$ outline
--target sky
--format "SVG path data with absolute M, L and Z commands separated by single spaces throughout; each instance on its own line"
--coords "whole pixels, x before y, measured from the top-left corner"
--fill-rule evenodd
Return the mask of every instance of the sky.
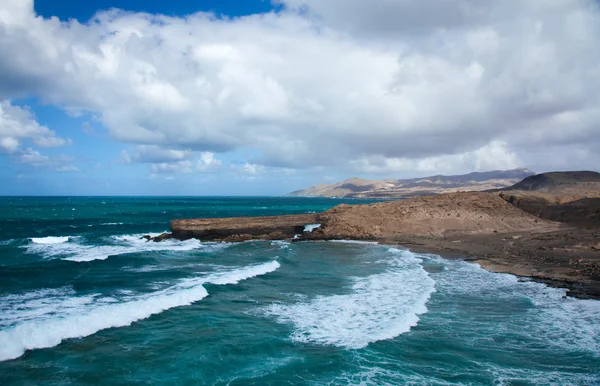
M 0 195 L 279 195 L 309 186 L 354 177 L 377 179 L 400 178 L 527 167 L 537 172 L 557 170 L 598 170 L 600 155 L 600 12 L 596 0 L 496 1 L 464 0 L 244 0 L 170 0 L 1 0 L 0 11 Z

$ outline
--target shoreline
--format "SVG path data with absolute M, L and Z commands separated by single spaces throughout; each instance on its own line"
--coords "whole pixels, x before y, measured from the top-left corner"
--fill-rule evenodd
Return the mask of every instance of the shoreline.
M 296 242 L 339 239 L 375 242 L 402 247 L 416 252 L 433 253 L 446 258 L 455 258 L 474 263 L 491 272 L 506 273 L 539 281 L 554 287 L 566 288 L 570 297 L 600 299 L 600 227 L 591 217 L 588 222 L 569 225 L 549 220 L 516 207 L 495 193 L 461 192 L 456 193 L 361 205 L 339 205 L 325 212 L 313 214 L 255 217 L 189 219 L 171 221 L 171 233 L 148 239 L 156 241 L 171 238 L 183 240 L 191 238 L 208 241 L 287 240 Z M 307 224 L 321 224 L 311 232 L 305 232 Z
M 587 240 L 591 241 L 598 240 L 600 236 L 598 230 L 584 230 L 576 228 L 567 228 L 553 232 L 522 234 L 495 234 L 463 235 L 451 238 L 415 238 L 409 237 L 400 240 L 390 239 L 378 240 L 380 244 L 405 248 L 413 252 L 435 254 L 447 259 L 473 263 L 490 272 L 510 274 L 545 284 L 551 287 L 567 289 L 567 296 L 584 299 L 600 300 L 600 252 L 585 248 L 580 242 Z M 508 248 L 498 248 L 516 235 L 523 240 L 517 245 L 512 245 Z M 546 244 L 552 245 L 552 240 L 561 244 L 559 248 L 541 246 L 535 239 L 540 237 L 551 240 L 541 240 Z M 567 244 L 561 240 L 572 232 L 579 232 L 578 237 Z

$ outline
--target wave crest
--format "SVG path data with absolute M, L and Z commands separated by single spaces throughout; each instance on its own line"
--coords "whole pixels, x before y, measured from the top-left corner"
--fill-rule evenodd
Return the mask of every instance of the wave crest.
M 407 332 L 419 322 L 419 315 L 427 312 L 426 304 L 435 289 L 435 283 L 420 265 L 421 260 L 409 251 L 403 251 L 393 249 L 392 268 L 383 273 L 360 278 L 355 278 L 349 294 L 325 296 L 318 296 L 310 301 L 291 305 L 279 304 L 272 305 L 265 310 L 266 314 L 275 317 L 280 323 L 291 323 L 296 327 L 291 339 L 300 342 L 308 342 L 357 349 L 367 346 L 371 342 L 390 339 Z
M 66 339 L 86 337 L 104 329 L 128 326 L 135 322 L 172 308 L 190 305 L 206 297 L 208 293 L 203 284 L 210 283 L 220 285 L 235 284 L 248 279 L 275 271 L 280 265 L 276 260 L 267 263 L 232 269 L 227 271 L 214 273 L 207 276 L 183 280 L 165 289 L 147 294 L 131 296 L 120 301 L 112 297 L 96 295 L 76 296 L 72 288 L 48 289 L 0 298 L 0 326 L 9 326 L 0 331 L 0 361 L 18 358 L 27 350 L 54 347 Z

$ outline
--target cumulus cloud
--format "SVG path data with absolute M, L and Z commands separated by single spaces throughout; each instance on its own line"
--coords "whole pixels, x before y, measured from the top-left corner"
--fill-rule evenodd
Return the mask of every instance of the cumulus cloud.
M 66 109 L 96 113 L 113 138 L 139 147 L 125 157 L 131 162 L 148 162 L 153 173 L 192 173 L 217 162 L 201 156 L 247 147 L 260 154 L 247 165 L 289 168 L 329 167 L 337 170 L 388 173 L 404 170 L 450 171 L 528 166 L 538 169 L 575 166 L 570 156 L 558 167 L 539 155 L 538 149 L 555 146 L 567 150 L 578 149 L 577 164 L 597 165 L 600 157 L 593 149 L 600 147 L 597 123 L 600 118 L 600 21 L 597 3 L 591 0 L 548 1 L 408 0 L 281 0 L 283 11 L 224 20 L 202 12 L 181 18 L 117 11 L 100 12 L 89 24 L 36 17 L 31 0 L 7 0 L 0 5 L 0 79 L 0 97 L 9 98 L 33 94 Z M 0 145 L 6 151 L 16 151 L 21 137 L 1 134 Z
M 185 174 L 201 172 L 201 173 L 210 172 L 215 172 L 219 170 L 223 162 L 215 158 L 215 154 L 210 152 L 200 152 L 197 158 L 188 157 L 191 158 L 178 161 L 174 158 L 165 157 L 163 162 L 151 163 L 151 170 L 153 174 Z M 168 155 L 172 153 L 166 153 L 164 155 Z M 185 158 L 188 158 L 187 152 Z M 158 159 L 154 158 L 154 162 Z
M 185 160 L 191 157 L 193 151 L 189 150 L 168 149 L 155 145 L 138 145 L 135 152 L 132 157 L 127 151 L 123 151 L 122 156 L 126 163 L 136 162 L 143 163 L 155 163 L 179 161 Z
M 45 147 L 55 147 L 70 144 L 72 140 L 61 138 L 56 136 L 55 132 L 46 127 L 39 124 L 31 112 L 28 108 L 12 105 L 10 100 L 4 100 L 0 102 L 0 151 L 11 153 L 15 152 L 20 148 L 22 141 L 27 140 L 38 146 Z
M 76 160 L 72 157 L 65 155 L 56 156 L 52 157 L 41 154 L 40 152 L 31 148 L 26 148 L 13 155 L 13 157 L 18 163 L 33 167 L 50 169 L 59 172 L 78 172 L 81 170 L 71 163 Z
M 385 173 L 394 172 L 398 173 L 407 172 L 420 172 L 421 174 L 436 173 L 466 173 L 476 170 L 505 170 L 518 168 L 523 162 L 516 153 L 510 150 L 504 141 L 494 141 L 474 151 L 457 154 L 437 156 L 413 159 L 405 157 L 403 158 L 387 158 L 382 156 L 378 156 L 360 159 L 352 162 L 353 169 L 365 173 Z

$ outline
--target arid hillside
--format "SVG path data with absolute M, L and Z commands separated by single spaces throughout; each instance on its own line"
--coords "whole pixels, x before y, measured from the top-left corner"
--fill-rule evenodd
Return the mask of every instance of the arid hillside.
M 552 220 L 592 227 L 600 227 L 600 173 L 589 171 L 578 171 L 574 172 L 558 172 L 544 173 L 529 177 L 510 187 L 500 190 L 500 196 L 513 205 L 537 216 Z
M 543 230 L 556 228 L 557 224 L 544 220 L 518 209 L 494 193 L 472 192 L 463 192 L 427 197 L 418 197 L 407 200 L 377 203 L 368 205 L 340 205 L 319 215 L 317 219 L 323 225 L 312 233 L 311 237 L 330 239 L 395 239 L 402 235 L 442 237 L 456 232 L 485 233 Z

